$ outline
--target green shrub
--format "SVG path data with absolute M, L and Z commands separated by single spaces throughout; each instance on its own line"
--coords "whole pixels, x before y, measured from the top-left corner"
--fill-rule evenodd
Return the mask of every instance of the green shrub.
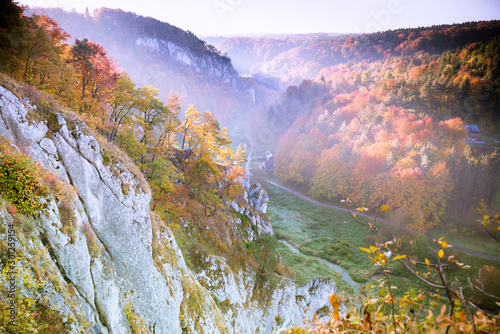
M 59 312 L 40 297 L 40 291 L 43 291 L 45 282 L 42 280 L 35 280 L 28 272 L 17 266 L 5 265 L 0 275 L 0 299 L 3 307 L 0 313 L 0 333 L 17 333 L 20 329 L 19 333 L 37 333 L 41 334 L 58 333 L 68 333 L 72 320 L 68 319 L 65 321 Z M 26 267 L 27 263 L 19 257 L 15 257 L 20 267 Z M 16 313 L 14 320 L 11 316 L 11 310 L 10 305 L 15 305 L 14 309 Z M 16 282 L 14 286 L 15 290 L 11 290 L 12 279 Z
M 131 303 L 127 303 L 124 310 L 129 324 L 130 328 L 132 334 L 146 334 L 151 333 L 151 331 L 146 321 L 137 314 L 134 309 L 132 304 Z
M 8 153 L 0 156 L 0 194 L 16 206 L 17 210 L 29 215 L 34 214 L 38 211 L 44 209 L 45 205 L 40 200 L 40 196 L 47 196 L 47 189 L 41 184 L 40 170 L 37 164 L 26 155 L 17 153 Z

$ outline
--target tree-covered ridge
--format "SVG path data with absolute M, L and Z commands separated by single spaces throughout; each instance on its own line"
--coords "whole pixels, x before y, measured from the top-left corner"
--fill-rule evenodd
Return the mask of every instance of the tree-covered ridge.
M 172 90 L 178 93 L 182 107 L 187 107 L 189 103 L 193 103 L 202 111 L 210 110 L 222 124 L 227 125 L 238 114 L 247 110 L 256 104 L 263 103 L 275 97 L 274 93 L 257 85 L 254 81 L 240 77 L 233 67 L 230 59 L 214 47 L 201 40 L 189 31 L 184 31 L 167 23 L 120 10 L 102 8 L 94 11 L 91 15 L 65 11 L 60 9 L 36 8 L 27 12 L 42 13 L 56 20 L 63 29 L 76 38 L 81 39 L 87 38 L 101 45 L 120 63 L 120 67 L 126 70 L 134 82 L 143 85 L 153 84 L 160 89 L 159 96 L 164 100 Z M 255 94 L 251 94 L 248 90 L 254 90 Z
M 40 9 L 44 14 L 57 20 L 60 25 L 74 35 L 77 31 L 81 31 L 82 27 L 87 26 L 86 30 L 89 35 L 100 37 L 111 35 L 116 39 L 134 41 L 139 36 L 147 35 L 153 38 L 166 39 L 178 45 L 183 46 L 198 54 L 205 53 L 211 53 L 226 58 L 226 61 L 231 62 L 228 58 L 220 53 L 216 48 L 206 43 L 198 38 L 192 33 L 173 26 L 166 22 L 162 22 L 153 18 L 141 16 L 131 12 L 126 12 L 119 9 L 100 8 L 94 11 L 91 16 L 82 14 L 75 12 L 66 12 L 58 8 L 46 8 Z M 116 31 L 116 27 L 126 27 L 126 30 Z
M 459 24 L 406 29 L 400 29 L 375 33 L 371 34 L 330 36 L 326 35 L 307 35 L 296 37 L 230 38 L 218 44 L 219 48 L 229 53 L 235 64 L 244 64 L 249 57 L 254 60 L 254 64 L 249 68 L 249 72 L 279 78 L 284 84 L 297 83 L 298 80 L 315 78 L 319 72 L 323 68 L 348 62 L 373 61 L 404 55 L 414 55 L 422 50 L 430 54 L 437 54 L 463 47 L 472 43 L 486 42 L 499 34 L 500 25 L 499 21 L 484 21 Z
M 386 203 L 396 210 L 394 216 L 411 228 L 426 230 L 442 221 L 446 212 L 452 217 L 480 212 L 493 205 L 499 181 L 499 156 L 491 146 L 476 144 L 466 150 L 468 138 L 465 123 L 477 124 L 484 131 L 498 134 L 499 124 L 499 55 L 500 40 L 498 36 L 486 42 L 473 43 L 455 50 L 433 55 L 422 50 L 411 55 L 387 56 L 382 60 L 351 62 L 322 69 L 315 81 L 305 81 L 298 87 L 289 88 L 279 103 L 270 108 L 267 115 L 270 124 L 282 119 L 282 130 L 294 121 L 292 126 L 282 134 L 277 149 L 275 174 L 284 180 L 305 188 L 315 198 L 335 200 L 339 195 L 346 195 L 360 205 L 374 208 Z M 453 27 L 444 31 L 455 31 Z

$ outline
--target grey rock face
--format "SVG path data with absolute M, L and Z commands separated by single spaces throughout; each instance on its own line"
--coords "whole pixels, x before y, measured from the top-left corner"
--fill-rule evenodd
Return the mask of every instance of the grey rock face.
M 316 312 L 319 320 L 329 320 L 333 310 L 330 304 L 329 297 L 330 296 L 337 293 L 335 282 L 329 277 L 317 277 L 297 288 L 296 297 L 297 303 L 304 311 L 307 319 L 312 320 Z
M 269 201 L 269 197 L 267 193 L 261 186 L 259 183 L 254 183 L 249 187 L 248 192 L 248 198 L 254 208 L 255 208 L 263 213 L 266 213 L 267 207 L 267 202 Z
M 257 284 L 254 278 L 256 274 L 250 270 L 245 270 L 238 273 L 234 273 L 223 258 L 212 256 L 206 256 L 204 266 L 194 274 L 198 280 L 204 282 L 205 286 L 217 300 L 226 304 L 223 315 L 227 323 L 232 325 L 233 332 L 254 333 L 258 330 L 262 333 L 274 333 L 278 328 L 275 318 L 280 317 L 282 326 L 300 326 L 302 322 L 302 309 L 295 303 L 295 288 L 289 279 L 280 278 L 268 304 L 263 308 L 253 294 Z
M 0 135 L 9 138 L 52 172 L 57 174 L 64 180 L 69 180 L 78 193 L 78 200 L 82 213 L 75 209 L 80 217 L 77 226 L 81 231 L 86 226 L 96 238 L 102 250 L 98 258 L 92 260 L 86 245 L 86 236 L 79 232 L 75 244 L 70 244 L 68 238 L 59 231 L 52 228 L 52 223 L 59 226 L 58 218 L 44 219 L 40 222 L 50 244 L 57 255 L 57 262 L 77 290 L 81 292 L 87 303 L 94 313 L 99 315 L 100 326 L 106 328 L 111 333 L 129 333 L 129 326 L 125 316 L 122 300 L 125 293 L 133 291 L 131 299 L 134 308 L 151 326 L 155 326 L 157 333 L 180 333 L 181 329 L 179 317 L 180 303 L 167 284 L 165 277 L 158 271 L 153 262 L 151 245 L 152 233 L 149 209 L 150 194 L 148 190 L 144 193 L 139 180 L 127 169 L 115 165 L 115 172 L 108 166 L 104 166 L 98 142 L 91 136 L 84 133 L 88 131 L 83 123 L 75 122 L 71 131 L 68 127 L 67 121 L 60 113 L 56 115 L 59 130 L 48 137 L 43 137 L 50 131 L 46 125 L 39 123 L 30 124 L 26 118 L 29 110 L 11 93 L 0 86 L 0 102 L 1 110 Z M 131 184 L 129 193 L 125 196 L 122 191 L 122 180 L 129 180 Z M 172 284 L 181 286 L 180 278 Z
M 63 226 L 55 199 L 49 199 L 48 215 L 37 222 L 36 233 L 53 255 L 48 260 L 65 286 L 62 292 L 49 287 L 46 292 L 66 317 L 82 314 L 92 333 L 131 333 L 125 310 L 129 308 L 142 318 L 155 333 L 180 333 L 184 331 L 195 333 L 256 333 L 273 333 L 281 327 L 301 325 L 305 308 L 309 308 L 308 314 L 324 307 L 327 294 L 335 292 L 335 283 L 321 280 L 310 282 L 311 286 L 297 289 L 288 278 L 279 278 L 268 304 L 264 307 L 257 302 L 253 295 L 255 273 L 249 270 L 234 272 L 221 257 L 207 256 L 205 268 L 193 272 L 188 268 L 171 230 L 154 233 L 149 208 L 151 195 L 143 180 L 128 167 L 126 159 L 113 165 L 104 165 L 99 143 L 82 122 L 66 115 L 56 114 L 52 125 L 29 121 L 28 109 L 33 107 L 27 106 L 5 88 L 0 87 L 0 135 L 5 137 L 51 172 L 56 174 L 75 188 L 73 211 L 76 230 L 73 239 L 61 231 Z M 248 216 L 252 225 L 258 226 L 257 232 L 248 236 L 250 241 L 262 234 L 273 234 L 270 222 L 264 218 L 269 197 L 257 183 L 248 188 L 248 197 L 253 207 L 249 205 L 232 203 L 235 210 Z M 154 260 L 152 243 L 153 235 L 173 255 L 160 266 Z M 68 303 L 63 291 L 70 288 L 75 290 L 74 303 Z M 199 297 L 205 302 L 195 312 L 188 302 Z M 0 214 L 0 222 L 5 223 L 9 216 L 4 209 Z M 38 240 L 32 247 L 43 247 Z M 124 184 L 130 190 L 126 193 L 122 191 Z M 75 324 L 74 332 L 84 324 Z M 227 307 L 217 305 L 227 300 Z
M 176 61 L 191 68 L 197 72 L 207 73 L 213 76 L 221 78 L 226 83 L 234 87 L 236 87 L 241 81 L 239 75 L 233 67 L 230 61 L 226 58 L 207 53 L 203 55 L 196 55 L 185 48 L 178 45 L 170 41 L 149 37 L 142 37 L 135 40 L 136 47 L 141 48 L 147 48 L 173 61 Z

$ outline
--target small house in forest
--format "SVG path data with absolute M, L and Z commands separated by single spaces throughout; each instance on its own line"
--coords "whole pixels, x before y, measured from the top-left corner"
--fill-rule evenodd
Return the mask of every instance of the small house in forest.
M 270 151 L 268 151 L 264 153 L 265 159 L 260 165 L 260 168 L 273 172 L 274 170 L 274 156 L 272 152 Z
M 471 124 L 465 124 L 466 129 L 467 133 L 467 137 L 465 140 L 465 142 L 470 143 L 478 143 L 478 135 L 480 132 L 479 128 L 477 125 Z
M 478 126 L 476 125 L 470 124 L 466 124 L 465 126 L 468 134 L 472 134 L 476 135 L 479 134 L 480 131 Z

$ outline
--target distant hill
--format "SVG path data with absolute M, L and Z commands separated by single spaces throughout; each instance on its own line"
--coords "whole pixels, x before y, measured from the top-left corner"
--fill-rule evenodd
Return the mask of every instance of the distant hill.
M 488 22 L 472 22 L 455 25 L 445 25 L 408 29 L 401 29 L 370 34 L 358 35 L 339 35 L 317 34 L 263 37 L 235 37 L 224 39 L 216 44 L 217 48 L 228 54 L 238 70 L 267 77 L 280 78 L 280 88 L 284 89 L 290 85 L 297 85 L 304 79 L 314 79 L 323 68 L 347 62 L 367 60 L 373 61 L 392 56 L 409 55 L 422 51 L 432 54 L 437 54 L 476 42 L 487 41 L 500 32 L 500 21 L 490 21 Z
M 266 103 L 277 96 L 274 93 L 257 86 L 253 80 L 240 77 L 238 72 L 234 69 L 228 56 L 221 53 L 214 47 L 199 39 L 192 33 L 155 19 L 120 10 L 102 8 L 94 11 L 93 15 L 66 11 L 59 9 L 36 8 L 27 11 L 28 16 L 31 12 L 43 13 L 55 19 L 61 27 L 74 37 L 81 39 L 85 37 L 102 45 L 118 62 L 121 67 L 126 70 L 134 81 L 141 85 L 153 85 L 160 89 L 160 95 L 166 97 L 172 90 L 185 97 L 185 104 L 195 104 L 200 111 L 211 110 L 218 120 L 227 123 L 232 117 L 261 103 Z

